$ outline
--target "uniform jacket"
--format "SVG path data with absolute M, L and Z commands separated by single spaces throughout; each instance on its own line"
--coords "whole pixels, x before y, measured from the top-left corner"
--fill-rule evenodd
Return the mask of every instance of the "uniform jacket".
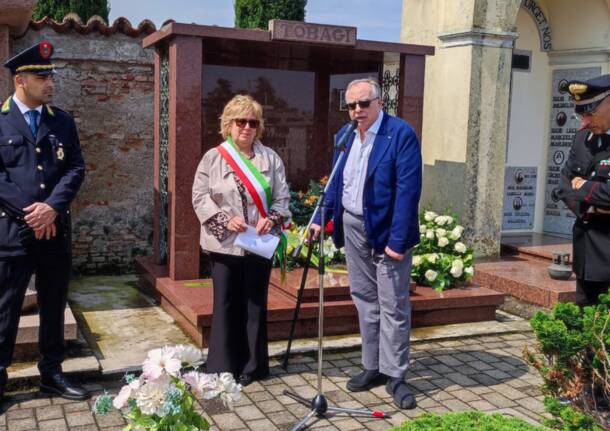
M 588 181 L 578 190 L 572 190 L 571 181 L 576 176 L 587 178 L 594 172 L 600 160 L 605 159 L 610 159 L 610 135 L 592 135 L 587 130 L 576 133 L 567 162 L 561 172 L 558 195 L 572 210 L 577 217 L 573 227 L 573 269 L 577 278 L 589 281 L 610 281 L 610 215 L 590 214 L 592 208 L 610 209 L 610 183 L 597 181 Z
M 421 152 L 417 136 L 409 124 L 399 118 L 384 114 L 381 124 L 374 142 L 368 163 L 363 195 L 363 216 L 367 239 L 371 247 L 377 252 L 383 252 L 386 246 L 399 253 L 403 253 L 418 244 L 420 239 L 418 216 L 418 207 L 422 184 L 422 165 Z M 326 197 L 326 221 L 333 217 L 334 223 L 333 238 L 337 247 L 342 247 L 344 243 L 342 198 L 343 192 L 343 171 L 356 134 L 348 138 L 344 156 L 329 187 Z M 342 136 L 348 126 L 344 126 L 336 136 Z M 339 152 L 335 151 L 333 166 L 337 163 Z M 320 225 L 319 214 L 314 221 Z
M 231 232 L 223 241 L 219 241 L 210 231 L 206 223 L 211 217 L 220 212 L 224 212 L 231 217 L 238 216 L 243 217 L 242 200 L 234 178 L 232 169 L 216 149 L 212 148 L 204 155 L 197 168 L 192 191 L 192 200 L 194 209 L 201 224 L 200 245 L 205 251 L 234 255 L 244 255 L 243 249 L 234 245 L 236 234 Z M 268 182 L 272 191 L 272 203 L 270 208 L 288 220 L 290 216 L 289 206 L 290 196 L 282 160 L 272 149 L 262 145 L 259 141 L 255 141 L 253 145 L 254 157 L 251 162 Z M 248 201 L 248 213 L 249 223 L 255 226 L 260 216 L 249 193 L 246 193 Z
M 70 252 L 70 205 L 83 182 L 85 169 L 76 126 L 71 116 L 58 108 L 47 105 L 43 106 L 37 138 L 33 136 L 22 114 L 10 97 L 3 105 L 0 114 L 0 257 L 23 255 L 31 251 L 57 253 Z M 57 211 L 56 225 L 58 232 L 54 239 L 37 241 L 27 250 L 20 242 L 17 234 L 18 224 L 24 215 L 23 209 L 35 202 L 45 202 Z

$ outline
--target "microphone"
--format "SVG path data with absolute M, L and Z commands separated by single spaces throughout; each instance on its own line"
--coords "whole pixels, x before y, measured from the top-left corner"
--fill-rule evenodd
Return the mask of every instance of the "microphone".
M 348 139 L 356 128 L 358 124 L 357 120 L 352 120 L 349 124 L 348 128 L 339 140 L 335 142 L 334 148 L 342 151 L 344 149 Z

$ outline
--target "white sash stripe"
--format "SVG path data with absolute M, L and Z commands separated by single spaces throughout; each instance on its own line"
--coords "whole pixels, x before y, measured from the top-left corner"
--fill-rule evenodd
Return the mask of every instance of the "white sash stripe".
M 256 177 L 251 171 L 247 164 L 243 161 L 241 156 L 238 152 L 236 148 L 227 141 L 225 141 L 220 145 L 226 150 L 233 160 L 239 167 L 246 176 L 255 189 L 260 198 L 265 211 L 268 215 L 269 211 L 267 200 L 267 195 L 263 187 L 260 183 Z

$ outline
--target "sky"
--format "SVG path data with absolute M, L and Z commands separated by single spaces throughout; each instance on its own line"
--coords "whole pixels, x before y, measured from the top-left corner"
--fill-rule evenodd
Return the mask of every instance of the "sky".
M 358 38 L 394 42 L 399 42 L 402 0 L 308 0 L 305 21 L 315 23 L 331 24 L 353 26 L 358 28 Z M 135 27 L 144 19 L 150 19 L 158 28 L 166 19 L 173 19 L 178 22 L 234 27 L 234 19 L 233 0 L 109 0 L 110 8 L 110 24 L 119 16 L 126 17 Z

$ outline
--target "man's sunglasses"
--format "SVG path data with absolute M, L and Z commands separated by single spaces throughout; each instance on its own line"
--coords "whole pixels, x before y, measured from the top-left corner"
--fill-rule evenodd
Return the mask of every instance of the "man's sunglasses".
M 605 99 L 604 99 L 592 110 L 586 112 L 580 113 L 574 113 L 573 116 L 575 118 L 579 121 L 581 121 L 586 117 L 591 117 L 595 116 L 600 109 L 602 105 L 605 101 Z
M 249 125 L 250 128 L 255 129 L 259 127 L 260 121 L 255 119 L 246 119 L 240 118 L 238 119 L 234 119 L 236 125 L 240 128 L 245 128 L 246 124 Z
M 357 105 L 362 109 L 368 108 L 370 105 L 372 101 L 379 99 L 379 97 L 377 97 L 369 100 L 365 100 L 357 101 L 352 103 L 348 103 L 346 104 L 349 110 L 355 110 Z

